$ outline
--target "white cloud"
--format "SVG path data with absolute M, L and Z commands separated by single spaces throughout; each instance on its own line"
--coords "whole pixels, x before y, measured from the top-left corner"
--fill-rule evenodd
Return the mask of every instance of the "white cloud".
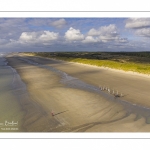
M 99 36 L 99 40 L 103 41 L 101 42 L 106 42 L 118 40 L 120 38 L 118 36 L 104 35 L 105 36 L 101 35 L 103 36 Z
M 118 34 L 116 25 L 112 24 L 108 25 L 110 26 L 102 26 L 98 29 L 97 30 L 93 28 L 90 30 L 89 29 L 88 35 L 91 36 L 97 36 L 100 41 L 106 42 L 114 40 L 117 40 L 119 36 Z
M 118 42 L 123 43 L 127 43 L 128 41 L 128 39 L 126 38 L 120 38 L 119 37 Z
M 98 42 L 98 39 L 91 36 L 89 36 L 85 37 L 85 39 L 81 42 L 84 43 L 93 43 Z
M 37 32 L 23 32 L 20 37 L 19 40 L 20 42 L 25 43 L 41 43 L 45 44 L 43 43 L 48 43 L 52 41 L 57 40 L 59 38 L 59 34 L 54 32 L 46 31 L 41 31 Z
M 100 42 L 104 42 L 104 43 L 113 41 L 119 43 L 124 43 L 128 42 L 127 38 L 121 38 L 119 34 L 118 35 L 118 30 L 116 26 L 117 25 L 111 24 L 107 26 L 102 26 L 98 29 L 97 30 L 93 28 L 89 30 L 88 34 L 87 35 L 89 36 L 85 37 L 85 39 L 81 42 L 84 43 L 89 43 Z
M 57 40 L 59 35 L 58 33 L 48 31 L 44 31 L 44 33 L 39 36 L 39 40 L 42 41 L 48 41 Z
M 71 26 L 67 32 L 66 32 L 64 37 L 65 37 L 66 40 L 72 41 L 76 41 L 83 40 L 84 39 L 84 35 L 82 34 L 81 34 L 80 30 L 72 28 Z
M 150 37 L 150 18 L 130 18 L 126 20 L 126 23 L 125 27 L 128 28 L 135 29 L 133 30 L 136 35 L 146 37 Z
M 139 29 L 135 31 L 136 34 L 140 36 L 149 37 L 150 37 L 150 28 L 141 28 L 143 29 Z
M 116 25 L 112 24 L 108 25 L 110 26 L 102 26 L 98 29 L 97 30 L 93 28 L 88 32 L 88 35 L 93 36 L 104 35 L 102 36 L 107 35 L 116 36 L 117 34 L 117 29 Z
M 60 19 L 55 21 L 54 21 L 50 24 L 53 26 L 57 28 L 60 28 L 64 26 L 65 24 L 66 26 L 66 22 L 65 19 Z
M 126 28 L 130 28 L 134 29 L 139 28 L 150 27 L 150 18 L 130 18 L 126 20 L 125 28 L 126 26 Z
M 23 41 L 27 42 L 28 41 L 35 40 L 36 34 L 35 32 L 23 32 L 20 37 L 20 40 Z
M 100 34 L 99 31 L 93 28 L 91 29 L 90 30 L 88 33 L 89 36 L 96 36 Z

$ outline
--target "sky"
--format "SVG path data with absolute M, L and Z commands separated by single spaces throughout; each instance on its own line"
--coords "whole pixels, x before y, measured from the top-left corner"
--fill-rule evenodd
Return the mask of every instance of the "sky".
M 0 18 L 0 52 L 46 52 L 69 51 L 89 51 L 91 52 L 98 51 L 150 51 L 150 18 Z

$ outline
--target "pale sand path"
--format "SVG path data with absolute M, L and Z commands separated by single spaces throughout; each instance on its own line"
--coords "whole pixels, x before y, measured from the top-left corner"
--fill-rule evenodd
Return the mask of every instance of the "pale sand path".
M 128 131 L 150 131 L 149 124 L 146 124 L 144 117 L 140 118 L 135 121 L 136 115 L 127 113 L 123 106 L 115 102 L 112 102 L 107 100 L 99 94 L 76 88 L 71 88 L 67 87 L 60 82 L 60 76 L 54 72 L 49 70 L 29 63 L 23 60 L 14 57 L 8 58 L 9 62 L 20 74 L 22 79 L 26 84 L 32 100 L 38 107 L 39 110 L 44 110 L 46 119 L 50 125 L 47 131 L 78 131 L 82 132 L 85 131 L 96 132 L 100 131 L 102 132 L 121 131 L 119 132 Z M 47 66 L 51 66 L 65 72 L 70 75 L 74 77 L 78 78 L 86 82 L 96 86 L 101 85 L 106 85 L 114 88 L 128 95 L 124 97 L 126 100 L 149 107 L 150 103 L 147 96 L 148 90 L 146 87 L 149 87 L 149 79 L 137 76 L 138 77 L 118 73 L 108 70 L 86 66 L 81 65 L 73 63 L 63 62 L 45 59 L 41 59 L 40 57 L 26 57 L 26 58 L 36 62 Z M 35 125 L 35 123 L 42 124 L 42 123 L 46 125 L 45 121 L 36 122 L 33 118 L 29 120 L 31 121 L 30 126 L 26 123 L 26 128 L 30 131 L 32 131 Z M 52 118 L 51 114 L 52 109 L 56 115 Z M 32 123 L 32 129 L 30 128 Z M 137 84 L 140 85 L 142 86 L 137 86 Z M 145 89 L 144 91 L 139 91 Z M 54 119 L 56 121 L 54 124 Z M 43 130 L 41 127 L 41 131 Z

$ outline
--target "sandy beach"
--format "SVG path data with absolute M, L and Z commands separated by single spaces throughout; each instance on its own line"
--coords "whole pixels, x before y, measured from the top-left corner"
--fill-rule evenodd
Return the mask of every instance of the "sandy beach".
M 146 77 L 122 72 L 123 71 L 116 71 L 109 69 L 86 65 L 82 65 L 77 63 L 72 63 L 50 59 L 46 59 L 41 57 L 29 56 L 20 53 L 16 54 L 12 54 L 7 56 L 8 65 L 15 69 L 20 76 L 21 80 L 26 86 L 25 96 L 19 97 L 17 100 L 18 107 L 23 113 L 21 118 L 23 118 L 22 125 L 22 131 L 33 132 L 149 132 L 150 130 L 149 118 L 150 114 L 150 104 L 149 95 L 150 79 Z M 108 87 L 116 92 L 123 93 L 123 97 L 116 98 L 111 94 L 105 91 L 100 91 L 99 87 L 103 86 Z M 17 84 L 17 81 L 13 81 Z
M 17 87 L 14 83 L 15 80 L 19 83 L 19 78 L 17 81 L 17 77 L 13 71 L 11 67 L 6 65 L 6 59 L 0 57 L 0 132 L 17 132 L 26 131 L 23 127 L 23 118 L 25 114 L 25 112 L 22 108 L 20 104 L 19 100 L 22 96 L 22 95 L 17 94 L 18 92 L 19 85 L 18 83 Z M 20 98 L 19 97 L 20 95 Z

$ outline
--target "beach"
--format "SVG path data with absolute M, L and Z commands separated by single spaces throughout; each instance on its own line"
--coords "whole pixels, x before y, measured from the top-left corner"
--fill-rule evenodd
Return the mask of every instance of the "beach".
M 14 80 L 16 80 L 19 84 L 19 78 L 17 81 L 17 76 L 15 76 L 14 70 L 9 66 L 7 66 L 7 60 L 2 57 L 0 57 L 0 132 L 17 132 L 26 131 L 23 127 L 23 118 L 25 114 L 25 112 L 22 108 L 20 104 L 19 99 L 23 96 L 16 93 L 16 92 L 18 89 L 18 87 L 14 85 Z M 19 95 L 20 97 L 20 98 L 18 97 Z
M 14 99 L 19 109 L 17 113 L 22 114 L 20 117 L 21 123 L 20 130 L 28 132 L 149 132 L 150 130 L 150 105 L 149 94 L 150 78 L 132 73 L 125 73 L 122 71 L 118 71 L 111 69 L 98 67 L 76 63 L 67 62 L 46 58 L 34 56 L 29 56 L 22 53 L 14 53 L 6 56 L 6 58 L 8 65 L 15 69 L 20 78 L 18 76 L 14 83 L 20 89 L 19 85 L 22 87 L 26 87 L 23 91 L 19 91 L 19 93 L 23 92 L 24 96 L 18 97 L 17 98 L 10 95 L 11 99 Z M 113 94 L 100 90 L 101 87 L 106 87 L 123 95 L 124 96 L 116 98 Z M 10 75 L 6 81 L 12 83 L 14 77 Z M 2 100 L 6 97 L 6 93 L 3 97 L 1 95 Z M 8 104 L 15 104 L 11 100 Z M 4 74 L 11 74 L 8 72 L 4 72 Z M 6 88 L 5 91 L 9 91 Z M 12 72 L 11 69 L 7 67 Z M 4 90 L 4 87 L 1 88 Z M 6 84 L 6 82 L 2 84 Z

